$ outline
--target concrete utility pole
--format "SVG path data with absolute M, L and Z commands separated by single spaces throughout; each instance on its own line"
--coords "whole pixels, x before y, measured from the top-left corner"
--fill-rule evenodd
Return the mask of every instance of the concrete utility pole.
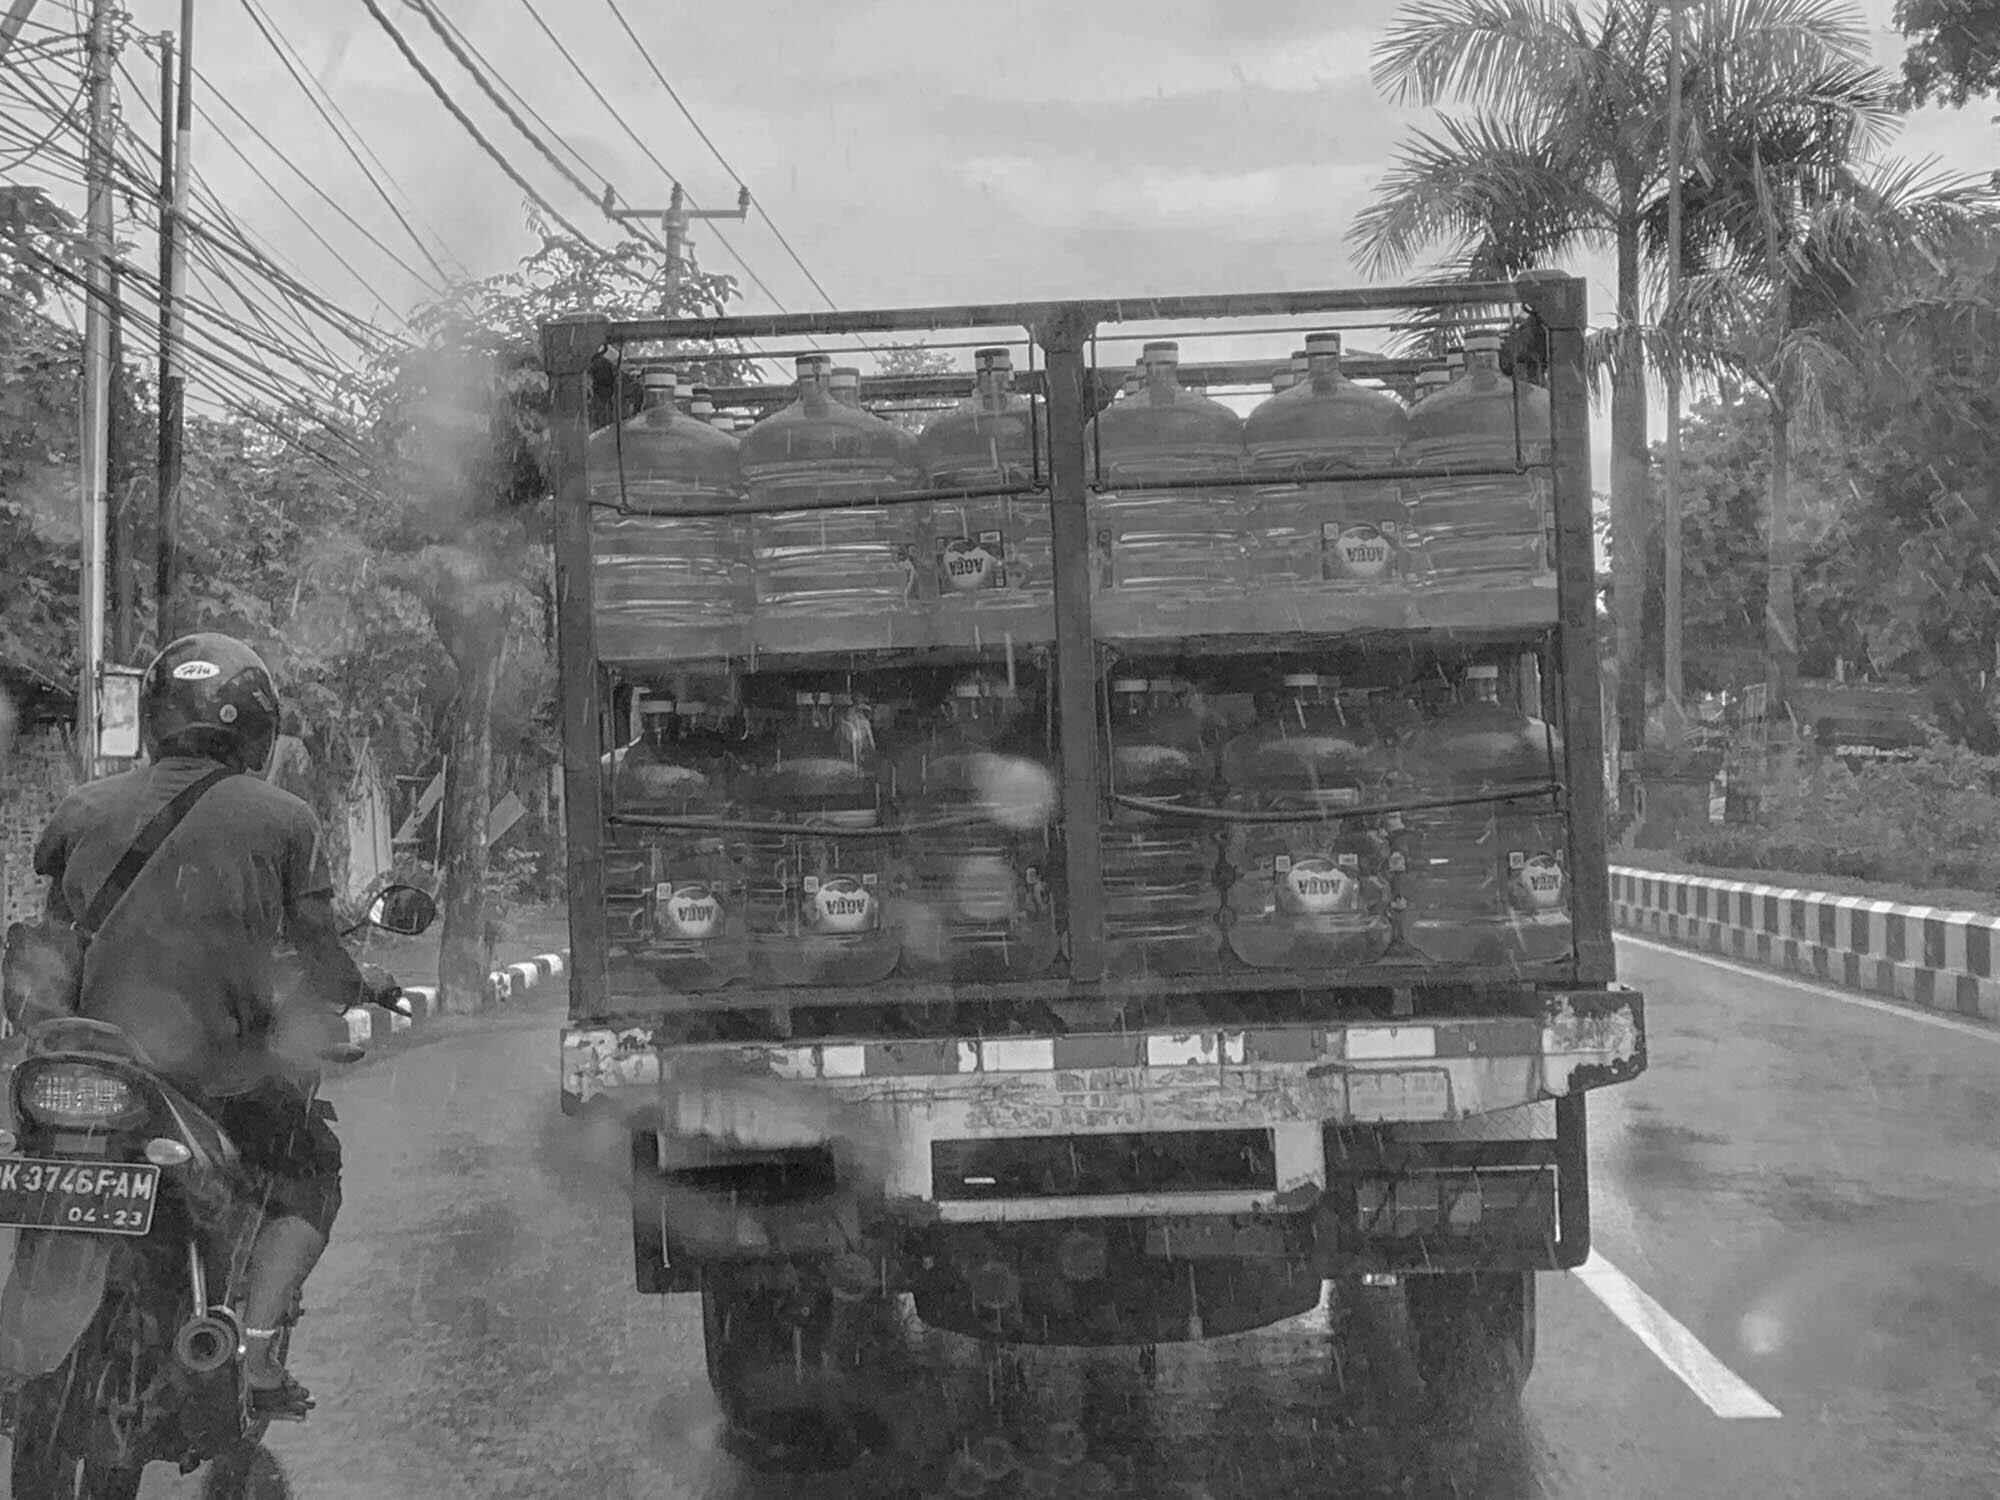
M 162 646 L 182 633 L 179 612 L 181 588 L 179 545 L 185 397 L 185 304 L 187 249 L 186 217 L 191 170 L 193 0 L 182 0 L 178 60 L 172 34 L 161 35 L 160 243 L 159 409 L 157 467 L 158 529 L 156 589 L 156 635 Z
M 1666 419 L 1664 481 L 1664 639 L 1665 743 L 1668 751 L 1678 751 L 1685 745 L 1683 555 L 1681 475 L 1681 419 L 1680 342 L 1677 331 L 1670 327 L 1666 365 Z M 1683 0 L 1667 0 L 1669 15 L 1669 53 L 1667 67 L 1668 195 L 1668 254 L 1667 299 L 1670 315 L 1676 312 L 1681 283 L 1682 231 Z
M 677 181 L 672 188 L 669 208 L 662 210 L 619 209 L 607 187 L 604 208 L 608 216 L 620 221 L 658 220 L 665 239 L 666 262 L 664 276 L 663 316 L 678 316 L 678 303 L 683 277 L 689 223 L 693 220 L 745 220 L 752 200 L 748 187 L 740 187 L 736 208 L 729 210 L 690 210 L 686 208 L 682 186 Z
M 0 18 L 0 60 L 3 60 L 25 25 L 36 4 L 36 0 L 13 0 L 6 15 Z
M 89 778 L 96 769 L 100 679 L 104 658 L 107 592 L 106 583 L 108 454 L 113 231 L 112 162 L 111 0 L 92 0 L 87 46 L 86 81 L 89 102 L 87 164 L 87 290 L 85 314 L 82 468 L 80 489 L 82 556 L 79 704 L 76 747 L 82 774 Z

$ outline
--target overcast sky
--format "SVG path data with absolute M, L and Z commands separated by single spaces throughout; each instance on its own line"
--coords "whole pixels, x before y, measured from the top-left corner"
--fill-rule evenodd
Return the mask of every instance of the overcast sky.
M 1068 0 L 707 0 L 620 0 L 662 71 L 841 307 L 1130 292 L 1210 292 L 1339 285 L 1356 280 L 1343 235 L 1415 114 L 1387 106 L 1367 79 L 1369 53 L 1397 8 L 1393 0 L 1197 0 L 1101 5 Z M 457 260 L 476 274 L 507 269 L 530 247 L 518 191 L 478 149 L 395 50 L 359 0 L 257 0 L 360 129 Z M 339 203 L 413 263 L 423 261 L 256 31 L 244 0 L 203 0 L 195 52 L 212 88 L 257 123 Z M 237 215 L 344 305 L 408 308 L 423 291 L 240 128 L 231 135 L 341 253 L 330 255 L 206 125 L 196 127 L 201 170 Z M 669 182 L 568 70 L 530 18 L 526 0 L 444 0 L 444 10 L 496 68 L 629 203 L 663 204 Z M 533 0 L 631 124 L 704 206 L 730 202 L 736 183 L 669 100 L 601 0 Z M 404 0 L 381 4 L 489 136 L 579 227 L 609 236 L 606 222 L 505 124 Z M 1979 105 L 1913 120 L 1899 149 L 1970 170 L 1992 165 L 1995 131 Z M 825 305 L 764 223 L 726 226 L 739 254 L 791 310 Z M 1887 0 L 1861 5 L 1885 64 L 1900 55 Z M 172 25 L 177 0 L 127 0 L 138 33 Z M 712 227 L 699 227 L 696 246 L 706 267 L 743 273 Z M 1605 266 L 1584 262 L 1598 316 L 1610 305 Z M 771 299 L 746 281 L 742 309 L 770 308 Z M 137 97 L 126 98 L 127 118 L 150 132 Z M 143 78 L 154 64 L 134 48 L 127 58 Z M 42 0 L 43 17 L 61 19 L 65 0 Z

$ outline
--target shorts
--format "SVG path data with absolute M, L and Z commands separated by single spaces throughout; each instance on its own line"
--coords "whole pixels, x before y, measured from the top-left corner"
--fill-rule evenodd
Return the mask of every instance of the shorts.
M 342 1146 L 331 1127 L 332 1107 L 280 1082 L 267 1082 L 246 1093 L 212 1101 L 212 1116 L 238 1149 L 244 1166 L 268 1193 L 268 1211 L 272 1217 L 293 1217 L 305 1221 L 327 1236 L 341 1205 Z

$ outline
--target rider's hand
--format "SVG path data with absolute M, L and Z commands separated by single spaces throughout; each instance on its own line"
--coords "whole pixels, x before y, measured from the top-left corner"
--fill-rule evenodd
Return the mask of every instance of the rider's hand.
M 389 974 L 375 965 L 362 965 L 363 1003 L 376 1006 L 407 1017 L 413 1014 L 404 999 L 401 985 Z

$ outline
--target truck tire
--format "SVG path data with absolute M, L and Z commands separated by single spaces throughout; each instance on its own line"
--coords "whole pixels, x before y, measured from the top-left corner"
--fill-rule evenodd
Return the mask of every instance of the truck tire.
M 707 1376 L 739 1454 L 757 1466 L 793 1470 L 843 1467 L 883 1440 L 884 1425 L 871 1407 L 867 1363 L 837 1335 L 834 1295 L 823 1283 L 803 1277 L 775 1279 L 768 1267 L 712 1265 L 703 1269 L 701 1293 Z
M 1436 1398 L 1511 1403 L 1519 1399 L 1533 1366 L 1536 1349 L 1536 1280 L 1534 1272 L 1412 1274 L 1404 1280 L 1414 1360 L 1428 1391 Z

